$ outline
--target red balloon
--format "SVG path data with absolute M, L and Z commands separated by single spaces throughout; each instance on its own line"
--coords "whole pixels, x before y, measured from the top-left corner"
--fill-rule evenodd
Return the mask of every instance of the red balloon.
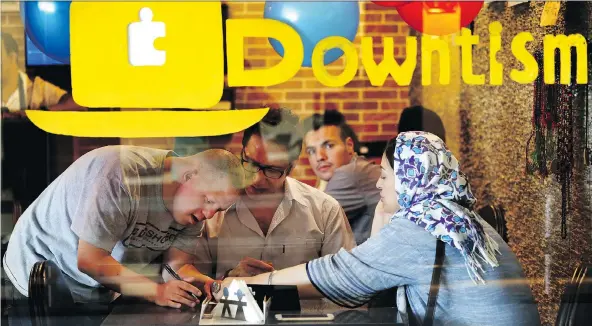
M 455 2 L 445 1 L 432 1 L 412 2 L 397 8 L 397 10 L 402 19 L 411 27 L 420 32 L 424 33 L 423 18 L 424 11 L 434 19 L 438 19 L 438 15 L 443 12 L 460 10 L 460 23 L 451 25 L 441 24 L 436 31 L 431 30 L 429 34 L 438 35 L 446 35 L 458 32 L 463 27 L 467 27 L 475 18 L 483 7 L 484 0 L 479 1 L 459 1 Z
M 388 7 L 394 7 L 396 8 L 412 2 L 413 1 L 371 1 L 374 3 L 381 6 Z

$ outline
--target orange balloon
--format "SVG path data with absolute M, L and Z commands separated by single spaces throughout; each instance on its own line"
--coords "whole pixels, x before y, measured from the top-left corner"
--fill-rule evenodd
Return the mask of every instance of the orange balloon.
M 420 32 L 431 35 L 446 35 L 458 32 L 461 28 L 466 27 L 474 20 L 483 7 L 484 1 L 432 1 L 412 2 L 396 8 L 402 19 L 414 29 Z M 431 30 L 424 32 L 425 28 L 424 15 L 426 19 L 434 19 L 433 24 L 428 22 Z M 460 14 L 458 20 L 449 21 L 454 18 L 455 13 Z

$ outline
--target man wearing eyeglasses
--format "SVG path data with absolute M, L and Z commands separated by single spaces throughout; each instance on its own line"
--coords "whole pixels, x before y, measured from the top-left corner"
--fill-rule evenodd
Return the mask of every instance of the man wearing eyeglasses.
M 298 118 L 286 109 L 270 109 L 267 115 L 258 123 L 245 130 L 242 142 L 241 160 L 248 179 L 248 185 L 240 199 L 223 214 L 219 216 L 215 225 L 205 231 L 204 236 L 200 238 L 198 268 L 203 273 L 215 274 L 215 278 L 251 276 L 277 269 L 290 267 L 327 254 L 335 253 L 341 248 L 350 249 L 355 246 L 355 239 L 345 213 L 337 201 L 321 191 L 289 177 L 301 152 L 303 140 Z

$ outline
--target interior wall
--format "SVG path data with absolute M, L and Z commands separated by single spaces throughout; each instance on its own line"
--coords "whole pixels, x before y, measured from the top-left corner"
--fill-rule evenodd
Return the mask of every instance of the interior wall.
M 522 264 L 538 304 L 543 324 L 554 323 L 566 279 L 570 278 L 575 267 L 582 261 L 590 261 L 590 253 L 592 245 L 589 170 L 581 165 L 574 171 L 571 206 L 567 221 L 567 239 L 561 238 L 561 185 L 551 176 L 544 179 L 536 175 L 529 175 L 525 172 L 526 160 L 526 145 L 532 130 L 533 84 L 519 84 L 509 79 L 511 69 L 523 68 L 512 55 L 510 45 L 514 36 L 521 32 L 530 31 L 535 38 L 527 47 L 531 53 L 542 48 L 543 37 L 547 34 L 566 34 L 566 2 L 562 3 L 559 19 L 555 27 L 540 27 L 540 18 L 545 2 L 530 2 L 510 8 L 492 5 L 482 11 L 475 22 L 475 34 L 479 35 L 480 43 L 473 50 L 474 73 L 489 76 L 489 24 L 494 21 L 500 21 L 503 27 L 502 38 L 502 49 L 497 56 L 498 61 L 504 65 L 504 81 L 502 86 L 476 86 L 463 84 L 461 97 L 463 133 L 460 138 L 463 165 L 471 180 L 472 189 L 483 204 L 495 202 L 505 208 L 510 245 Z M 583 2 L 569 2 L 582 16 L 578 18 L 570 17 L 570 24 L 590 21 L 590 4 Z M 576 139 L 576 161 L 582 161 L 582 139 Z M 585 35 L 587 31 L 578 31 Z
M 487 4 L 475 21 L 473 34 L 479 36 L 479 44 L 473 47 L 473 73 L 486 75 L 486 84 L 479 86 L 466 84 L 462 79 L 460 49 L 450 46 L 451 81 L 449 85 L 438 85 L 439 71 L 438 56 L 434 54 L 432 64 L 432 85 L 426 86 L 421 85 L 421 51 L 418 51 L 418 66 L 410 91 L 411 105 L 424 105 L 439 114 L 444 121 L 448 146 L 459 158 L 464 170 L 470 178 L 472 190 L 479 200 L 478 205 L 499 204 L 505 209 L 510 246 L 521 262 L 539 308 L 543 324 L 554 324 L 565 283 L 571 277 L 576 266 L 583 262 L 591 264 L 592 238 L 592 168 L 583 166 L 584 135 L 582 123 L 577 123 L 580 132 L 575 145 L 578 168 L 574 171 L 570 214 L 567 219 L 567 239 L 561 238 L 561 186 L 552 175 L 546 178 L 526 174 L 526 146 L 532 130 L 534 84 L 518 84 L 509 78 L 511 69 L 521 69 L 522 65 L 512 55 L 510 46 L 514 36 L 521 32 L 531 32 L 535 40 L 527 45 L 530 54 L 541 49 L 544 35 L 580 33 L 589 38 L 592 15 L 592 4 L 585 2 L 569 2 L 570 9 L 563 3 L 555 26 L 541 27 L 539 22 L 545 2 L 529 2 L 509 7 L 502 1 Z M 503 86 L 489 86 L 489 23 L 499 21 L 502 25 L 502 49 L 497 56 L 498 61 L 504 65 Z M 583 106 L 581 101 L 580 113 L 578 122 L 583 121 Z M 453 43 L 454 35 L 443 39 Z M 592 140 L 588 139 L 588 147 L 592 146 Z M 590 117 L 587 126 L 592 124 Z

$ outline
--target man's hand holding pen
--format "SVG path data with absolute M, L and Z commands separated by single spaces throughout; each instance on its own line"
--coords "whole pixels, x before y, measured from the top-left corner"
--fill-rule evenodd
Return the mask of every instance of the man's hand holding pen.
M 196 281 L 192 278 L 188 278 L 183 280 L 171 280 L 165 283 L 158 285 L 156 296 L 153 301 L 158 305 L 163 306 L 168 306 L 174 308 L 181 308 L 182 304 L 194 308 L 199 301 L 198 297 L 201 296 L 202 292 L 190 283 Z

